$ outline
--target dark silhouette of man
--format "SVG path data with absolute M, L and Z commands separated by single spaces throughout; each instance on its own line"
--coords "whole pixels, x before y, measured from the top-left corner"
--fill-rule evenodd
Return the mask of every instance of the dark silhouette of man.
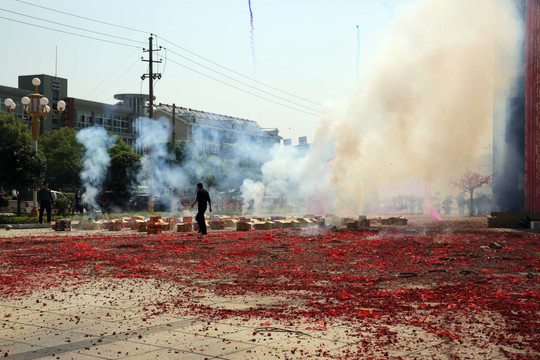
M 42 188 L 37 193 L 37 199 L 39 206 L 39 224 L 43 223 L 43 218 L 44 210 L 48 211 L 47 212 L 47 222 L 50 223 L 51 219 L 51 215 L 53 199 L 51 191 L 48 188 L 48 182 L 44 181 Z
M 209 211 L 212 212 L 212 208 L 211 201 L 209 194 L 203 187 L 203 183 L 197 183 L 197 192 L 196 199 L 191 206 L 193 208 L 196 203 L 198 203 L 198 212 L 196 216 L 196 220 L 198 224 L 199 228 L 199 232 L 203 235 L 207 234 L 206 222 L 205 221 L 204 214 L 207 208 L 207 202 L 209 205 Z

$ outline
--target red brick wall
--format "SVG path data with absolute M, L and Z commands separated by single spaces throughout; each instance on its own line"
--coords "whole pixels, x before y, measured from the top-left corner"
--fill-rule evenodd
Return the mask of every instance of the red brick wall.
M 540 0 L 527 0 L 526 17 L 526 105 L 525 152 L 525 204 L 526 210 L 536 212 L 540 211 L 540 100 Z

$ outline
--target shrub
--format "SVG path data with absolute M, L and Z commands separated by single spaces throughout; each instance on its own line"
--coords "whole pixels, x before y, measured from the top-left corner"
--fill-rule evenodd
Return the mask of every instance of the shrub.
M 38 223 L 38 218 L 36 217 L 25 216 L 5 215 L 0 215 L 0 224 L 29 224 Z
M 69 199 L 59 198 L 54 202 L 54 211 L 57 215 L 61 216 L 65 216 L 69 214 L 70 214 L 71 208 L 71 202 Z

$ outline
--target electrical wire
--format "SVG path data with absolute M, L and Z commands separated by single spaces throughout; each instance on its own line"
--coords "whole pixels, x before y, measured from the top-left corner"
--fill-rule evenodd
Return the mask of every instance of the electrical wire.
M 25 14 L 12 11 L 6 9 L 0 8 L 0 11 L 2 11 L 34 19 L 44 22 L 50 23 L 79 30 L 110 37 L 133 42 L 144 45 L 145 43 L 140 41 L 122 37 L 108 34 L 106 33 L 99 32 L 75 26 L 63 24 L 58 22 L 47 20 L 45 20 L 42 18 L 37 17 Z
M 135 48 L 141 48 L 138 46 L 132 45 L 104 39 L 94 37 L 70 32 L 62 30 L 47 27 L 22 21 L 8 18 L 1 16 L 0 15 L 0 19 L 2 19 L 31 26 L 44 29 L 71 35 L 90 39 L 109 43 Z
M 181 50 L 208 62 L 223 69 L 268 88 L 285 94 L 303 101 L 305 101 L 322 107 L 324 105 L 296 95 L 269 85 L 222 65 L 196 53 L 162 37 L 161 38 L 162 40 Z M 15 1 L 57 13 L 60 13 L 98 23 L 120 28 L 147 34 L 150 32 L 106 22 L 90 18 L 43 6 L 20 0 Z
M 319 118 L 320 114 L 315 114 L 284 104 L 253 93 L 246 90 L 230 84 L 211 76 L 203 73 L 199 71 L 177 62 L 171 59 L 168 60 L 175 64 L 206 77 L 228 86 L 238 90 L 256 97 L 281 106 L 308 114 Z
M 24 1 L 20 0 L 15 0 L 18 2 L 26 4 L 32 6 L 55 12 L 60 13 L 71 16 L 84 19 L 90 21 L 120 28 L 124 29 L 138 32 L 148 34 L 149 32 L 129 27 L 123 26 L 94 19 L 78 15 L 73 14 L 63 11 L 56 9 L 54 9 L 39 5 Z
M 139 63 L 139 59 L 138 59 L 130 66 L 114 81 L 104 89 L 101 91 L 104 92 L 109 89 L 109 88 L 115 84 L 127 73 L 137 64 Z
M 161 71 L 161 76 L 154 81 L 153 85 L 155 88 L 155 86 L 163 76 L 165 68 L 166 62 L 167 56 L 166 58 L 167 50 L 164 48 L 161 49 L 165 50 L 165 61 L 163 69 L 163 71 Z M 156 48 L 161 50 L 158 43 L 158 36 L 154 34 L 154 35 L 156 42 Z M 162 60 L 161 58 L 159 62 L 157 62 L 157 73 L 160 73 L 159 68 Z
M 129 57 L 125 60 L 112 72 L 100 83 L 98 85 L 88 92 L 83 96 L 84 98 L 89 97 L 96 90 L 105 83 L 112 78 L 112 76 L 118 72 L 126 63 L 132 56 L 134 56 L 138 49 L 137 49 L 129 55 Z M 139 61 L 137 58 L 137 62 Z
M 189 50 L 166 39 L 162 37 L 162 40 L 180 49 L 193 55 L 210 63 L 233 73 L 237 75 L 250 80 L 258 84 L 279 92 L 286 94 L 293 97 L 319 106 L 324 106 L 321 104 L 307 99 L 279 89 L 261 82 L 251 77 L 245 75 L 238 72 L 213 61 L 207 58 L 197 54 Z
M 174 51 L 168 50 L 173 54 L 192 62 L 208 70 L 218 74 L 229 79 L 237 82 L 243 85 L 256 90 L 265 94 L 293 104 L 307 109 L 314 112 L 323 113 L 321 110 L 315 109 L 311 107 L 295 102 L 269 92 L 258 88 L 236 79 L 223 73 L 213 69 L 198 62 L 184 56 Z
M 270 102 L 314 116 L 319 116 L 324 112 L 287 99 L 250 85 L 209 67 L 169 49 L 171 53 L 194 63 L 206 69 L 258 91 L 290 103 L 318 113 L 317 115 L 264 97 L 232 85 L 172 60 L 170 61 L 185 68 L 226 85 Z M 169 44 L 225 70 L 263 86 L 309 103 L 323 107 L 321 104 L 266 84 L 222 65 L 183 47 L 164 38 L 160 39 Z M 21 0 L 15 0 L 18 2 L 50 11 L 102 24 L 133 31 L 148 34 L 149 32 L 133 28 L 98 20 L 51 8 L 35 4 Z M 6 18 L 0 16 L 1 19 L 7 20 L 53 31 L 114 44 L 136 48 L 141 48 L 138 46 L 103 39 L 69 32 L 12 19 Z M 64 26 L 117 38 L 142 44 L 145 43 L 130 39 L 119 37 L 82 28 L 61 24 Z M 380 121 L 380 119 L 371 118 L 361 114 L 348 113 L 349 116 L 361 117 L 365 119 Z

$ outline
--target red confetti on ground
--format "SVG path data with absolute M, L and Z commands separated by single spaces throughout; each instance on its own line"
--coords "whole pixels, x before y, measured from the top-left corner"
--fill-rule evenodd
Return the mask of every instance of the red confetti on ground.
M 174 283 L 184 288 L 186 293 L 172 296 L 169 302 L 156 304 L 164 312 L 183 306 L 182 295 L 192 298 L 196 292 L 209 292 L 219 296 L 238 296 L 281 297 L 283 302 L 240 310 L 223 309 L 192 303 L 189 310 L 199 315 L 219 319 L 231 317 L 275 320 L 292 323 L 309 319 L 317 325 L 306 329 L 325 331 L 333 321 L 338 320 L 361 331 L 371 325 L 376 326 L 380 347 L 395 343 L 396 335 L 388 326 L 414 326 L 441 338 L 458 342 L 465 338 L 474 343 L 475 335 L 480 332 L 497 346 L 509 346 L 539 353 L 540 311 L 540 238 L 536 234 L 479 230 L 459 230 L 458 226 L 442 221 L 430 228 L 391 228 L 380 231 L 331 231 L 287 230 L 240 232 L 218 231 L 202 239 L 193 234 L 179 233 L 148 235 L 133 233 L 116 236 L 25 237 L 0 240 L 0 296 L 23 295 L 39 289 L 81 284 L 90 279 L 109 277 L 119 278 L 150 279 Z M 494 250 L 488 246 L 495 242 L 504 246 Z M 269 320 L 260 325 L 270 325 Z M 525 355 L 516 358 L 532 358 Z

